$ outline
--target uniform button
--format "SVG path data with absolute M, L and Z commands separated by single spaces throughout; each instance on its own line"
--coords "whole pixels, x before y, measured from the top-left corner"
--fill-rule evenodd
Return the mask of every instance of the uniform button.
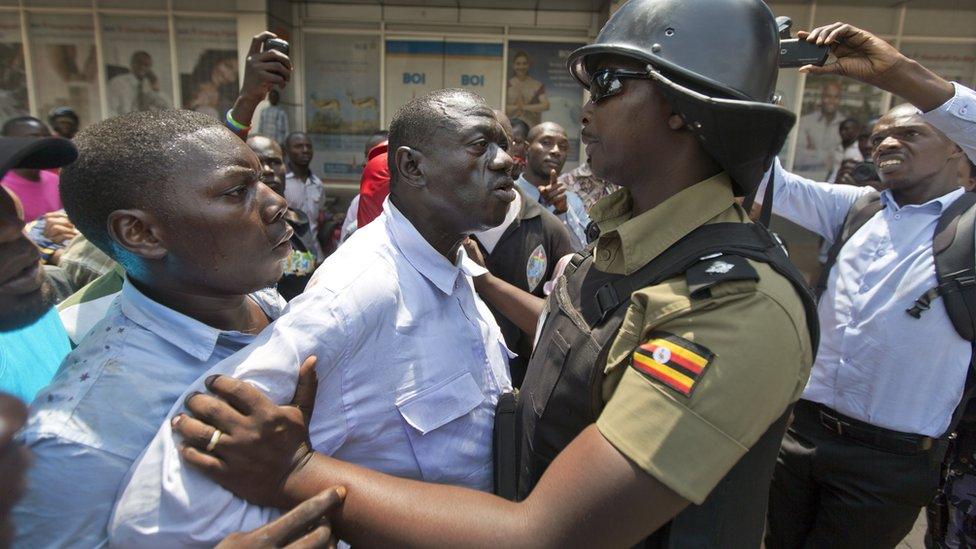
M 602 249 L 599 253 L 599 258 L 604 261 L 608 261 L 611 257 L 611 253 L 610 251 L 606 249 Z
M 894 219 L 899 220 L 901 219 L 901 214 L 894 214 Z
M 862 293 L 862 294 L 867 292 L 870 288 L 867 284 L 862 284 L 859 289 L 859 292 Z
M 848 327 L 853 328 L 855 327 L 857 323 L 855 319 L 852 318 L 848 323 Z
M 885 255 L 885 250 L 880 248 L 879 248 L 876 253 L 876 256 L 880 258 L 881 257 Z

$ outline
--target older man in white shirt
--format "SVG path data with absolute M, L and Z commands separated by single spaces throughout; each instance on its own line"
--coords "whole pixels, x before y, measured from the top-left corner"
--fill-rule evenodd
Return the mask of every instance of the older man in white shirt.
M 460 244 L 465 235 L 500 224 L 514 195 L 504 131 L 483 98 L 462 90 L 441 90 L 410 102 L 399 111 L 391 125 L 391 194 L 378 221 L 356 232 L 318 271 L 304 294 L 292 302 L 288 311 L 252 345 L 213 368 L 207 375 L 228 374 L 251 382 L 279 402 L 288 402 L 294 391 L 299 363 L 312 354 L 317 357 L 318 393 L 310 428 L 311 443 L 318 451 L 399 476 L 489 490 L 492 482 L 492 434 L 494 410 L 499 394 L 511 389 L 507 367 L 508 351 L 491 313 L 473 290 L 471 276 L 485 272 L 466 256 Z M 184 465 L 179 454 L 179 443 L 167 421 L 134 467 L 120 496 L 109 530 L 113 546 L 211 546 L 229 533 L 265 523 L 278 511 L 248 504 Z M 190 388 L 190 401 L 204 388 L 204 376 Z M 183 399 L 170 413 L 171 418 L 183 410 Z M 219 454 L 219 434 L 213 434 L 214 452 Z

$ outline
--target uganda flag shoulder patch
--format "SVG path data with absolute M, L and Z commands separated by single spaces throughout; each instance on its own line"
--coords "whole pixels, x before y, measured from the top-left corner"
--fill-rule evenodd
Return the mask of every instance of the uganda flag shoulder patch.
M 672 389 L 686 396 L 691 395 L 698 381 L 714 358 L 714 354 L 706 348 L 673 334 L 658 331 L 650 334 L 649 340 L 638 347 L 632 355 L 631 366 L 639 372 L 666 385 Z

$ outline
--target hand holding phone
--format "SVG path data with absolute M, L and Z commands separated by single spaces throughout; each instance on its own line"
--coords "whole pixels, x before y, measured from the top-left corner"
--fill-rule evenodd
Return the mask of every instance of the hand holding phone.
M 780 41 L 780 47 L 779 68 L 790 68 L 801 67 L 806 65 L 823 66 L 827 60 L 830 50 L 828 46 L 824 45 L 820 45 L 799 39 L 784 39 Z

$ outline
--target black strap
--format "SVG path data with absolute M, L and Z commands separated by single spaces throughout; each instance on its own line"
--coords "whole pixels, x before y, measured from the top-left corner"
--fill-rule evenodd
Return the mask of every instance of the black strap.
M 629 303 L 631 295 L 639 289 L 656 284 L 685 272 L 693 265 L 716 254 L 736 255 L 768 264 L 792 282 L 803 300 L 811 335 L 812 348 L 816 350 L 819 340 L 819 328 L 814 299 L 806 285 L 803 277 L 787 257 L 782 247 L 764 226 L 750 223 L 717 223 L 702 226 L 687 235 L 633 274 L 609 281 L 595 292 L 597 306 L 588 314 L 584 312 L 584 320 L 592 327 L 606 320 L 624 304 Z
M 841 227 L 836 234 L 835 239 L 828 252 L 827 258 L 814 289 L 814 294 L 818 301 L 826 289 L 830 272 L 836 261 L 840 251 L 849 238 L 877 213 L 884 207 L 880 199 L 880 192 L 871 192 L 857 199 L 849 210 Z
M 970 341 L 976 340 L 976 243 L 974 239 L 976 224 L 976 193 L 967 192 L 948 207 L 941 216 L 936 227 L 933 243 L 933 252 L 940 294 L 943 298 L 947 312 L 957 332 L 964 338 Z
M 769 174 L 764 192 L 764 197 L 761 208 L 758 222 L 765 227 L 769 227 L 771 219 L 773 203 L 775 172 L 775 166 L 770 168 Z M 747 213 L 750 212 L 758 192 L 759 186 L 758 186 L 745 196 L 742 205 L 743 208 Z

